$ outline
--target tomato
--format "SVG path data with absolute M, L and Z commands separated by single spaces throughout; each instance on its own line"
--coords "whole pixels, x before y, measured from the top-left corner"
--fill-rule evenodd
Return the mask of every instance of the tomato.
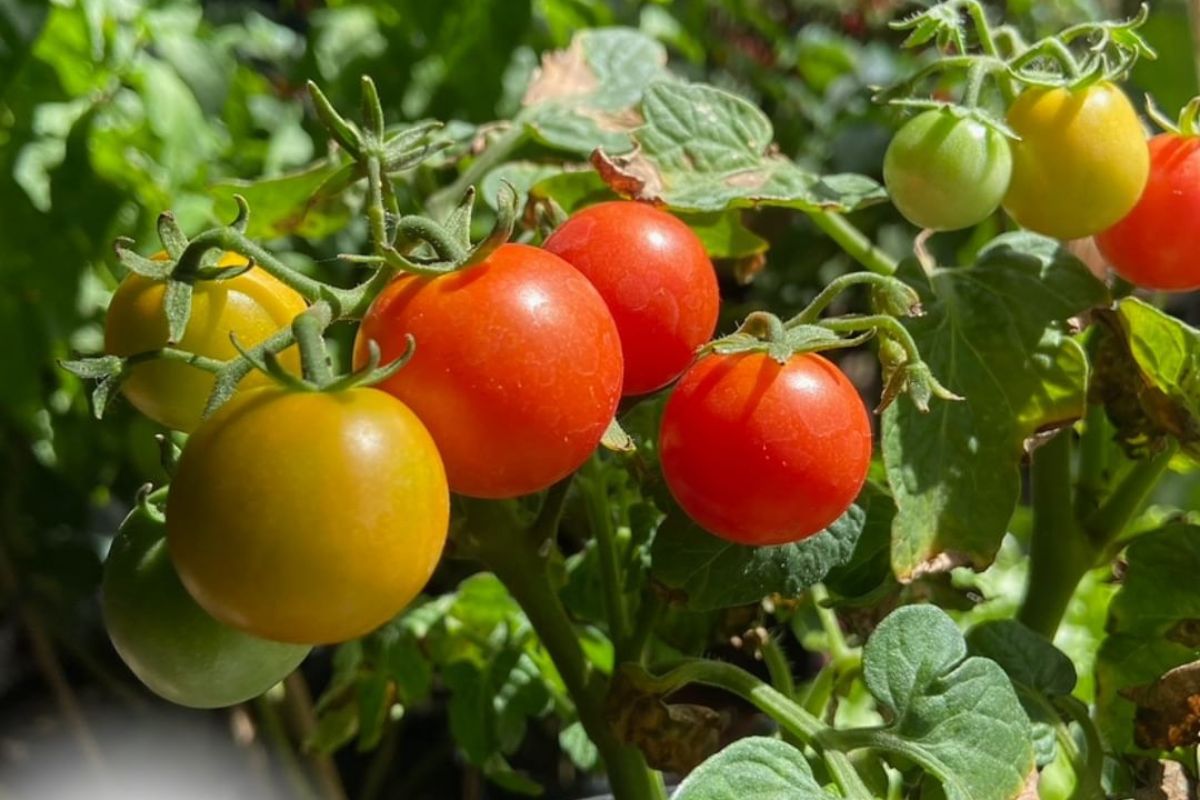
M 204 611 L 184 589 L 169 558 L 165 539 L 166 531 L 160 514 L 150 506 L 140 506 L 130 513 L 114 539 L 103 569 L 102 602 L 106 626 L 114 647 L 136 676 L 151 690 L 173 703 L 200 708 L 229 706 L 256 697 L 291 673 L 309 653 L 310 647 L 258 639 L 220 623 Z
M 360 326 L 355 347 L 356 364 L 366 361 L 368 340 L 379 343 L 385 362 L 404 351 L 406 333 L 415 336 L 416 348 L 411 361 L 380 386 L 411 407 L 428 427 L 444 460 L 451 491 L 479 498 L 510 498 L 538 491 L 569 475 L 591 455 L 614 415 L 622 388 L 622 357 L 617 328 L 602 298 L 582 274 L 554 254 L 522 244 L 504 244 L 480 265 L 437 277 L 403 276 L 387 287 L 374 302 Z
M 293 391 L 274 386 L 241 391 L 201 424 L 190 437 L 181 456 L 167 506 L 168 547 L 184 585 L 203 608 L 223 622 L 265 639 L 308 644 L 332 643 L 364 635 L 396 615 L 423 589 L 437 564 L 448 533 L 449 498 L 444 471 L 431 436 L 410 409 L 384 392 L 363 387 L 333 393 Z
M 700 240 L 688 226 L 670 214 L 640 202 L 614 201 L 591 206 L 575 214 L 548 238 L 543 247 L 570 263 L 585 275 L 604 299 L 616 323 L 625 362 L 623 395 L 637 395 L 657 390 L 678 377 L 691 362 L 698 347 L 709 341 L 716 325 L 720 298 L 715 270 Z
M 218 281 L 197 281 L 194 288 L 191 316 L 178 347 L 212 359 L 227 360 L 238 355 L 228 336 L 233 332 L 244 346 L 253 346 L 287 325 L 307 307 L 303 297 L 263 270 L 256 268 L 234 278 Z M 213 374 L 180 362 L 153 360 L 136 364 L 122 383 L 122 392 L 142 414 L 169 428 L 189 432 L 198 425 L 215 380 Z M 163 309 L 164 283 L 131 273 L 121 282 L 111 300 L 106 321 L 105 348 L 108 354 L 128 356 L 161 348 L 168 342 L 168 324 Z M 283 365 L 298 374 L 300 370 L 298 349 L 290 348 L 279 355 Z M 271 379 L 254 370 L 240 384 L 241 389 L 265 384 Z M 242 256 L 226 252 L 217 264 L 224 267 L 240 266 L 246 263 Z
M 1148 183 L 1137 204 L 1130 213 L 1095 239 L 1103 256 L 1122 277 L 1143 288 L 1159 290 L 1180 291 L 1200 288 L 1200 262 L 1196 257 L 1196 244 L 1200 239 L 1200 137 L 1164 133 L 1153 138 L 1149 144 L 1151 164 Z
M 1022 227 L 1060 239 L 1084 238 L 1103 230 L 1121 219 L 1133 208 L 1146 184 L 1149 168 L 1149 156 L 1144 132 L 1136 112 L 1122 91 L 1111 83 L 1101 82 L 1080 90 L 1029 88 L 1018 97 L 1007 114 L 1008 124 L 1022 139 L 1013 143 L 1013 177 L 1003 206 Z
M 886 151 L 883 168 L 884 180 L 894 205 L 913 224 L 931 230 L 954 230 L 978 224 L 995 212 L 1003 199 L 1012 175 L 1012 157 L 1007 139 L 1001 133 L 973 119 L 959 117 L 948 111 L 936 109 L 926 111 L 907 122 L 896 134 Z
M 705 356 L 684 374 L 665 406 L 660 435 L 661 465 L 669 490 L 684 511 L 706 530 L 730 541 L 751 545 L 771 545 L 797 541 L 819 532 L 844 513 L 857 496 L 865 480 L 873 451 L 868 414 L 855 388 L 837 367 L 817 354 L 794 355 L 783 366 L 763 353 Z

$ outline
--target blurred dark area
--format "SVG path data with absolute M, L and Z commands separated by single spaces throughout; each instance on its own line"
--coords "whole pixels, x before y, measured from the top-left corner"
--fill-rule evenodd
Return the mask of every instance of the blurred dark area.
M 324 155 L 328 145 L 306 101 L 305 80 L 315 79 L 339 108 L 357 108 L 359 77 L 371 74 L 393 122 L 435 117 L 473 127 L 512 116 L 541 53 L 566 46 L 580 28 L 614 25 L 636 27 L 665 44 L 676 73 L 741 93 L 769 114 L 781 151 L 818 171 L 879 175 L 884 149 L 903 114 L 872 103 L 870 87 L 891 83 L 917 63 L 886 24 L 908 8 L 888 0 L 406 0 L 237 2 L 184 0 L 48 3 L 43 0 L 0 0 L 0 676 L 0 798 L 141 797 L 327 797 L 495 800 L 523 795 L 500 787 L 456 745 L 444 686 L 384 725 L 378 747 L 366 752 L 348 743 L 329 758 L 308 752 L 303 744 L 323 734 L 304 694 L 321 696 L 336 668 L 332 648 L 315 650 L 297 679 L 248 705 L 208 713 L 175 708 L 145 692 L 120 661 L 104 633 L 97 596 L 102 558 L 140 485 L 166 481 L 154 435 L 163 432 L 120 400 L 97 422 L 88 400 L 91 387 L 58 367 L 58 360 L 103 349 L 103 308 L 120 275 L 111 245 L 118 236 L 132 237 L 144 253 L 156 249 L 155 219 L 169 208 L 190 234 L 229 216 L 231 182 L 287 174 Z M 778 209 L 747 214 L 747 224 L 771 245 L 759 272 L 747 281 L 746 264 L 721 264 L 725 331 L 754 307 L 789 315 L 852 263 L 801 215 Z M 1182 0 L 1157 1 L 1145 31 L 1161 58 L 1136 68 L 1128 91 L 1137 103 L 1149 91 L 1170 116 L 1198 91 L 1187 9 Z M 532 724 L 507 762 L 545 787 L 545 797 L 567 800 L 604 792 L 604 786 L 563 756 L 553 715 Z M 989 6 L 1033 36 L 1077 21 L 1134 13 L 1136 2 L 1016 0 Z M 304 269 L 339 281 L 336 254 L 362 250 L 366 228 L 356 221 L 334 227 L 330 236 L 270 241 Z M 909 255 L 914 231 L 886 203 L 856 215 L 855 222 L 896 257 Z M 1006 223 L 998 218 L 975 230 L 938 237 L 934 249 L 941 263 L 962 263 Z M 878 391 L 874 358 L 847 355 L 842 364 L 867 395 Z M 1200 325 L 1200 304 L 1187 295 L 1170 298 L 1170 310 Z M 453 179 L 449 169 L 415 175 L 418 195 Z M 454 588 L 465 567 L 452 561 L 431 590 Z M 818 665 L 797 645 L 788 655 L 802 677 Z M 744 709 L 730 705 L 751 730 L 758 722 Z

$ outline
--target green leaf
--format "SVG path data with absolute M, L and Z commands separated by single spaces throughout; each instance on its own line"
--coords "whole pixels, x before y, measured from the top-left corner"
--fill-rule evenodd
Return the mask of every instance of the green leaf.
M 1135 540 L 1127 547 L 1125 580 L 1109 606 L 1108 635 L 1099 651 L 1096 667 L 1098 721 L 1109 742 L 1120 753 L 1140 747 L 1164 747 L 1164 729 L 1174 722 L 1182 733 L 1189 727 L 1181 724 L 1192 708 L 1181 699 L 1174 708 L 1175 719 L 1154 706 L 1152 690 L 1168 672 L 1200 659 L 1200 593 L 1196 588 L 1196 576 L 1200 574 L 1200 526 L 1173 523 Z
M 763 205 L 782 206 L 811 211 L 817 209 L 847 211 L 884 200 L 887 194 L 873 179 L 858 175 L 817 176 L 773 151 L 773 129 L 767 115 L 745 99 L 708 85 L 659 82 L 647 88 L 641 107 L 645 122 L 632 133 L 636 148 L 616 156 L 602 149 L 592 159 L 605 181 L 620 193 L 639 199 L 661 202 L 680 210 L 704 212 Z
M 836 796 L 824 792 L 813 776 L 811 768 L 799 750 L 779 740 L 763 737 L 749 737 L 737 741 L 708 759 L 695 769 L 679 787 L 672 800 L 835 800 Z
M 238 213 L 234 194 L 240 194 L 248 201 L 251 213 L 246 235 L 251 238 L 270 239 L 292 234 L 315 239 L 330 235 L 344 227 L 350 216 L 349 208 L 337 193 L 344 187 L 337 184 L 329 194 L 318 192 L 326 181 L 344 168 L 340 161 L 330 160 L 317 163 L 301 171 L 254 181 L 228 180 L 217 183 L 211 190 L 216 202 L 216 214 L 222 219 L 231 219 Z
M 1103 310 L 1096 313 L 1105 334 L 1097 357 L 1092 390 L 1093 397 L 1103 402 L 1123 444 L 1133 458 L 1155 449 L 1166 436 L 1179 440 L 1183 453 L 1195 461 L 1200 461 L 1200 331 L 1136 298 L 1123 299 L 1115 311 Z
M 661 44 L 635 30 L 622 28 L 603 28 L 581 31 L 575 34 L 568 49 L 544 55 L 541 68 L 526 91 L 522 110 L 514 121 L 527 125 L 532 134 L 545 145 L 586 156 L 600 145 L 622 151 L 631 145 L 628 132 L 640 122 L 636 109 L 646 86 L 655 81 L 670 78 L 665 67 L 667 56 Z
M 894 402 L 883 415 L 883 459 L 898 510 L 893 530 L 892 564 L 896 575 L 905 582 L 923 573 L 965 564 L 981 569 L 992 561 L 1017 503 L 1020 489 L 1019 467 L 1026 439 L 1042 428 L 1065 424 L 1083 415 L 1087 366 L 1081 347 L 1066 334 L 1066 319 L 1107 299 L 1106 289 L 1083 265 L 1052 241 L 1026 232 L 999 236 L 981 252 L 977 264 L 967 268 L 937 268 L 928 276 L 912 261 L 902 264 L 902 277 L 920 292 L 926 315 L 905 321 L 933 375 L 964 401 L 932 403 L 929 413 L 920 413 L 910 402 Z
M 617 199 L 615 194 L 593 169 L 580 171 L 570 171 L 542 179 L 530 189 L 531 197 L 538 200 L 552 199 L 570 215 L 586 206 L 608 200 Z
M 1007 619 L 986 621 L 975 626 L 968 633 L 967 640 L 972 653 L 992 660 L 999 664 L 1014 682 L 1051 697 L 1069 695 L 1074 689 L 1077 679 L 1076 671 L 1071 659 L 1049 641 L 1016 620 Z
M 865 519 L 862 532 L 845 564 L 832 568 L 823 581 L 827 587 L 843 597 L 850 598 L 862 597 L 870 594 L 892 580 L 890 557 L 891 530 L 895 514 L 895 505 L 890 495 L 872 482 L 868 482 L 856 502 L 865 509 Z
M 392 706 L 389 694 L 389 680 L 387 676 L 379 674 L 371 674 L 359 679 L 357 689 L 358 737 L 358 748 L 360 752 L 367 752 L 377 747 L 382 737 L 385 725 Z
M 579 769 L 587 771 L 592 769 L 596 766 L 599 756 L 598 751 L 580 722 L 576 721 L 565 727 L 559 733 L 559 745 L 563 751 Z
M 769 246 L 768 242 L 745 226 L 742 217 L 742 210 L 734 210 L 697 214 L 680 213 L 679 217 L 688 224 L 701 240 L 710 258 L 717 259 L 742 259 L 765 253 Z
M 855 745 L 870 747 L 909 759 L 940 780 L 947 800 L 1011 800 L 1019 795 L 1035 765 L 1030 724 L 1006 674 L 995 662 L 967 654 L 966 643 L 952 619 L 935 606 L 903 606 L 884 619 L 864 646 L 864 681 L 890 720 L 886 727 L 843 731 Z
M 707 533 L 677 509 L 668 514 L 659 529 L 652 545 L 652 571 L 656 580 L 686 595 L 688 607 L 694 610 L 707 610 L 754 603 L 773 593 L 794 597 L 821 580 L 832 567 L 847 563 L 864 525 L 865 513 L 856 504 L 825 530 L 800 542 L 770 547 L 751 547 L 732 543 Z
M 2 97 L 11 80 L 15 79 L 20 70 L 20 65 L 28 55 L 41 30 L 51 6 L 43 0 L 0 0 L 0 97 Z

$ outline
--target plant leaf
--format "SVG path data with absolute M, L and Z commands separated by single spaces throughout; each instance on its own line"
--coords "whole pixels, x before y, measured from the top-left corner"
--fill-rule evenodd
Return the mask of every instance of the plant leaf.
M 858 175 L 821 176 L 811 173 L 773 150 L 773 129 L 767 115 L 745 99 L 708 85 L 659 82 L 647 88 L 641 107 L 646 122 L 632 133 L 637 148 L 616 156 L 600 148 L 593 156 L 593 163 L 607 183 L 623 195 L 668 205 L 682 211 L 709 212 L 738 207 L 773 205 L 800 209 L 847 211 L 884 200 L 887 194 L 873 179 Z
M 1163 712 L 1153 700 L 1169 687 L 1178 688 L 1183 674 L 1178 673 L 1164 684 L 1163 680 L 1171 671 L 1200 659 L 1200 592 L 1196 592 L 1196 575 L 1200 573 L 1200 526 L 1173 523 L 1134 540 L 1126 550 L 1127 567 L 1123 584 L 1109 605 L 1108 636 L 1100 647 L 1096 667 L 1098 723 L 1117 752 L 1127 752 L 1137 747 L 1164 749 L 1195 743 L 1200 724 L 1182 724 L 1195 707 L 1186 702 L 1174 702 L 1175 720 Z M 1200 681 L 1192 692 L 1200 704 Z
M 966 400 L 933 404 L 927 414 L 906 403 L 891 404 L 883 416 L 882 454 L 898 511 L 893 530 L 892 564 L 897 577 L 906 582 L 922 574 L 965 564 L 980 570 L 992 562 L 1017 502 L 1020 488 L 1019 466 L 1026 439 L 1042 428 L 1065 424 L 1083 415 L 1087 366 L 1081 347 L 1065 332 L 1066 319 L 1107 299 L 1106 289 L 1083 265 L 1053 241 L 1032 234 L 1018 233 L 1000 236 L 982 251 L 974 267 L 935 269 L 929 277 L 912 261 L 903 264 L 902 276 L 921 293 L 925 316 L 901 321 L 911 332 L 927 365 L 945 386 Z
M 864 681 L 892 722 L 883 728 L 853 730 L 854 742 L 910 759 L 940 780 L 947 800 L 1011 800 L 1020 794 L 1035 764 L 1030 724 L 1004 671 L 993 660 L 967 655 L 966 643 L 951 617 L 935 606 L 905 606 L 888 615 L 874 632 L 864 648 Z
M 688 607 L 694 610 L 709 610 L 753 603 L 774 592 L 792 598 L 823 578 L 831 568 L 845 563 L 850 558 L 863 527 L 866 513 L 855 505 L 825 530 L 800 542 L 770 547 L 751 547 L 732 543 L 705 532 L 678 509 L 671 510 L 657 531 L 652 547 L 652 573 L 662 584 L 685 593 Z
M 799 750 L 779 740 L 765 737 L 749 737 L 737 741 L 706 760 L 687 777 L 673 796 L 673 800 L 835 800 L 836 796 L 825 792 L 814 778 L 811 768 Z

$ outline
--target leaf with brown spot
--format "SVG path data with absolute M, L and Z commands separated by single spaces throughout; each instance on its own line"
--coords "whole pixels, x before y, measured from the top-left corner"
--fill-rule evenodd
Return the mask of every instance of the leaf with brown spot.
M 886 194 L 876 182 L 862 175 L 819 175 L 809 171 L 777 152 L 771 123 L 764 113 L 745 99 L 708 85 L 658 81 L 646 89 L 640 108 L 645 123 L 631 133 L 635 147 L 620 149 L 605 144 L 592 155 L 592 163 L 613 189 L 632 198 L 668 205 L 677 210 L 710 211 L 761 205 L 783 206 L 810 211 L 820 210 L 847 211 L 885 200 Z
M 1138 788 L 1134 790 L 1133 800 L 1193 800 L 1195 787 L 1183 765 L 1174 761 L 1148 761 L 1138 772 Z

